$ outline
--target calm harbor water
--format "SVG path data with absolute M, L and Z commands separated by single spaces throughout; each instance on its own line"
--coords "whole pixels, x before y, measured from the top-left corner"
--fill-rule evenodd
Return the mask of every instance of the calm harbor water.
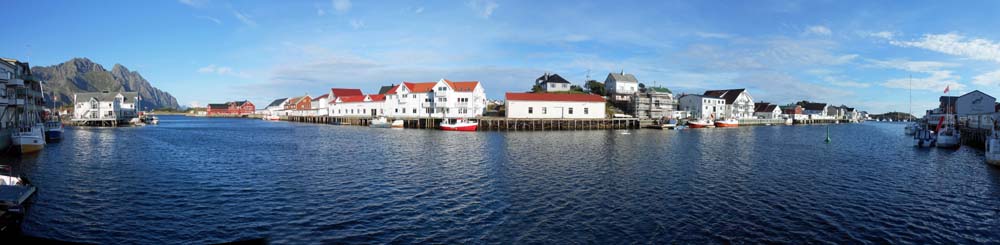
M 915 149 L 902 133 L 902 124 L 876 123 L 829 125 L 833 144 L 823 144 L 827 126 L 750 127 L 677 131 L 634 130 L 624 131 L 505 132 L 444 132 L 432 130 L 396 130 L 236 119 L 215 119 L 163 116 L 160 125 L 134 128 L 68 128 L 63 142 L 48 145 L 41 155 L 4 159 L 16 166 L 41 189 L 24 227 L 26 234 L 62 240 L 99 243 L 212 243 L 264 237 L 275 243 L 362 242 L 505 243 L 748 242 L 865 242 L 1000 243 L 1000 169 L 984 165 L 981 151 L 967 147 L 957 150 Z

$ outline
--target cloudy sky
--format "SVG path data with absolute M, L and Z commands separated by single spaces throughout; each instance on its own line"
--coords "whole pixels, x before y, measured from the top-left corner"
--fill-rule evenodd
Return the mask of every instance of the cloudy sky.
M 803 99 L 855 106 L 871 112 L 907 111 L 911 79 L 915 112 L 933 106 L 947 85 L 954 94 L 977 90 L 1000 96 L 1000 16 L 1000 1 L 962 2 L 940 1 L 550 1 L 459 0 L 447 1 L 360 1 L 356 0 L 280 1 L 175 0 L 171 1 L 37 1 L 10 1 L 3 7 L 21 18 L 7 18 L 5 38 L 0 39 L 0 56 L 29 60 L 34 65 L 53 65 L 75 57 L 87 57 L 109 68 L 117 62 L 139 72 L 158 87 L 175 95 L 181 104 L 189 105 L 247 98 L 260 105 L 278 97 L 320 94 L 332 87 L 355 87 L 374 94 L 380 86 L 404 81 L 481 80 L 490 98 L 501 99 L 504 92 L 529 90 L 534 78 L 545 72 L 555 72 L 578 84 L 590 77 L 602 81 L 610 71 L 633 73 L 644 83 L 666 86 L 678 93 L 699 93 L 705 89 L 748 88 L 757 101 L 788 103 Z

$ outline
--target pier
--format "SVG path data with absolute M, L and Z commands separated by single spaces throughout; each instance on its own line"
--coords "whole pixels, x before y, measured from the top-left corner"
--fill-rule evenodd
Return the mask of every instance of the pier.
M 640 129 L 640 120 L 628 118 L 602 119 L 518 119 L 486 117 L 479 119 L 478 131 L 539 131 L 562 130 L 595 130 L 618 129 Z M 281 120 L 293 122 L 340 125 L 347 125 L 368 126 L 373 118 L 318 116 L 281 116 Z M 423 129 L 436 129 L 443 119 L 437 118 L 386 118 L 390 121 L 399 120 L 404 120 L 404 128 Z

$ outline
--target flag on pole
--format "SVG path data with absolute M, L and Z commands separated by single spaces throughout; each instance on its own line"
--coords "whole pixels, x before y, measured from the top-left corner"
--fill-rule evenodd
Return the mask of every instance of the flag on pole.
M 948 93 L 950 88 L 950 84 L 949 86 L 948 84 L 944 90 L 944 93 Z

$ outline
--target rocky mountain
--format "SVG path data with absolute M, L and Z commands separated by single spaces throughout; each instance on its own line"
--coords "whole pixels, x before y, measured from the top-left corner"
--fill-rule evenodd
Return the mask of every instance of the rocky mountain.
M 120 64 L 116 64 L 110 71 L 86 58 L 75 58 L 57 65 L 41 67 L 32 67 L 32 74 L 44 83 L 45 96 L 50 106 L 58 107 L 73 104 L 73 93 L 82 92 L 117 91 L 138 92 L 142 100 L 140 105 L 142 110 L 147 110 L 163 108 L 178 108 L 178 104 L 175 98 L 171 95 L 154 87 L 137 72 L 129 70 Z

